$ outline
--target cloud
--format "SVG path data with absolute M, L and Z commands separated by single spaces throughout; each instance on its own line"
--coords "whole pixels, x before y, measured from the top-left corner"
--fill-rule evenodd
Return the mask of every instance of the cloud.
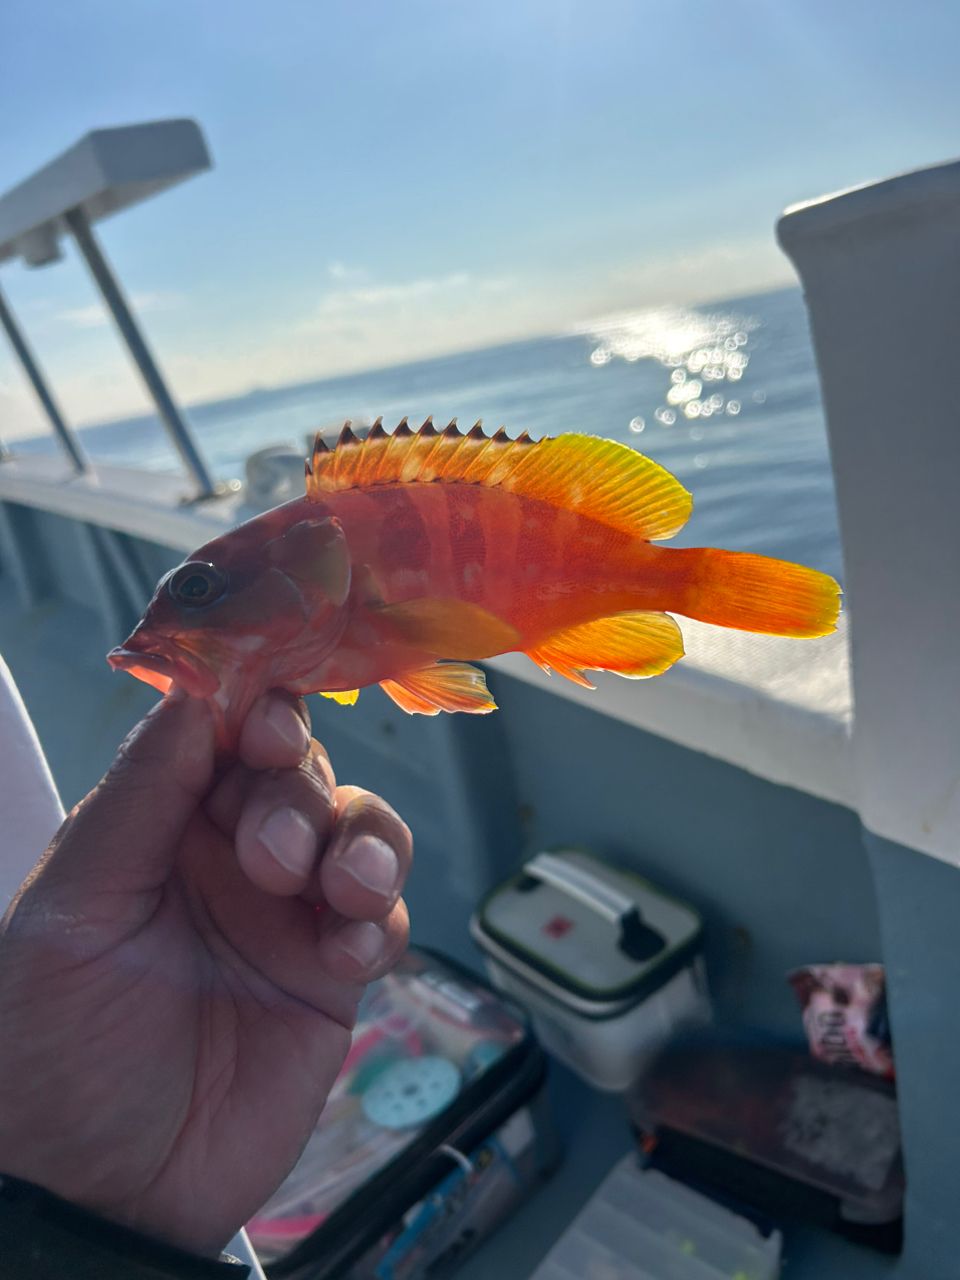
M 102 327 L 109 323 L 110 317 L 104 305 L 98 301 L 83 307 L 68 309 L 58 313 L 56 319 L 75 328 L 86 329 Z M 160 291 L 156 292 L 141 292 L 132 294 L 129 301 L 135 314 L 171 310 L 181 305 L 184 300 L 183 295 L 173 292 Z
M 625 306 L 632 309 L 639 305 L 695 305 L 709 299 L 736 297 L 791 282 L 794 278 L 790 264 L 770 237 L 720 241 L 699 246 L 695 249 L 621 264 L 603 282 L 602 296 L 597 295 L 593 303 L 598 310 Z
M 373 307 L 397 306 L 432 295 L 460 290 L 470 284 L 471 278 L 468 272 L 458 272 L 439 277 L 431 277 L 393 284 L 372 284 L 332 290 L 322 297 L 316 313 L 325 317 L 331 314 L 363 310 Z
M 366 277 L 366 271 L 362 268 L 352 267 L 338 260 L 329 263 L 327 269 L 329 274 L 332 279 L 340 281 L 350 279 L 361 279 Z
M 461 303 L 471 296 L 501 292 L 511 288 L 512 280 L 498 277 L 477 278 L 464 270 L 434 277 L 425 277 L 399 283 L 372 283 L 331 290 L 322 296 L 315 310 L 296 326 L 297 331 L 306 333 L 328 329 L 332 322 L 341 323 L 368 317 L 372 313 L 402 310 L 412 304 L 428 301 L 431 306 L 438 307 Z

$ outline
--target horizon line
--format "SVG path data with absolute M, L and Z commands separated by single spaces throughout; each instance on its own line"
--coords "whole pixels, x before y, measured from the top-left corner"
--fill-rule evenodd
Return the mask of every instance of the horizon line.
M 797 281 L 775 282 L 766 287 L 733 296 L 711 297 L 695 302 L 653 304 L 631 308 L 622 307 L 598 314 L 591 319 L 568 324 L 559 330 L 542 331 L 475 346 L 455 346 L 411 359 L 359 367 L 342 373 L 322 374 L 292 381 L 252 386 L 223 395 L 197 400 L 175 400 L 179 407 L 186 413 L 226 405 L 251 397 L 304 389 L 323 383 L 333 383 L 355 377 L 371 376 L 469 354 L 482 354 L 534 342 L 582 336 L 589 326 L 611 316 L 681 307 L 690 310 L 699 310 L 721 305 L 728 307 L 755 298 L 799 288 Z M 94 420 L 78 421 L 72 424 L 74 430 L 85 431 L 124 425 L 133 425 L 159 421 L 155 410 Z M 49 424 L 44 423 L 37 430 L 3 437 L 9 444 L 41 438 L 47 434 Z

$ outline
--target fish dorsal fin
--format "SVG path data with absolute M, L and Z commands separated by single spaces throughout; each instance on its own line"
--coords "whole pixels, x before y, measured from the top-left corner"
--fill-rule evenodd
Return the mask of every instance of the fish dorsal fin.
M 317 502 L 340 490 L 403 483 L 458 483 L 497 487 L 577 513 L 624 532 L 648 539 L 671 538 L 687 521 L 693 504 L 690 494 L 667 470 L 625 444 L 588 435 L 570 434 L 534 441 L 524 436 L 511 441 L 502 429 L 489 438 L 477 426 L 464 436 L 453 423 L 439 433 L 429 419 L 416 434 L 403 422 L 391 436 L 379 430 L 360 442 L 347 425 L 335 449 L 329 450 L 319 436 L 307 472 L 307 496 Z
M 630 678 L 643 678 L 661 674 L 682 657 L 684 652 L 681 632 L 675 620 L 669 614 L 643 611 L 612 615 L 555 633 L 526 655 L 547 671 L 553 671 L 588 688 L 594 687 L 582 674 L 584 670 L 605 670 Z
M 418 670 L 406 672 L 394 679 L 380 682 L 382 689 L 397 705 L 410 714 L 436 715 L 441 711 L 483 714 L 496 710 L 496 705 L 487 688 L 483 672 L 477 668 L 461 662 L 436 663 Z

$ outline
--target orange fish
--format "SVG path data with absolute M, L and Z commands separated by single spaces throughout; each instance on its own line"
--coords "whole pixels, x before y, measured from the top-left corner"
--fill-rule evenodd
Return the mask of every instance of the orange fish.
M 835 630 L 841 589 L 832 578 L 811 569 L 766 557 L 709 548 L 671 549 L 656 544 L 677 534 L 691 513 L 692 497 L 668 471 L 624 444 L 584 435 L 510 440 L 502 429 L 489 439 L 478 424 L 464 436 L 453 423 L 440 433 L 429 419 L 415 434 L 404 420 L 391 436 L 377 423 L 362 443 L 346 426 L 334 451 L 317 438 L 303 497 L 274 508 L 208 543 L 162 579 L 141 623 L 108 661 L 164 691 L 174 682 L 213 706 L 221 746 L 230 747 L 249 708 L 260 693 L 276 686 L 298 694 L 317 692 L 351 704 L 361 687 L 376 683 L 407 712 L 494 711 L 482 672 L 468 663 L 519 650 L 542 668 L 592 688 L 583 672 L 600 669 L 631 678 L 658 676 L 684 655 L 676 613 L 725 627 L 797 637 L 818 637 Z

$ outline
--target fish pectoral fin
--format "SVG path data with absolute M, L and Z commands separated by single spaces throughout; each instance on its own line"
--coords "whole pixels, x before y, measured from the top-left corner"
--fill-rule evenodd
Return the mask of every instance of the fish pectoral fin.
M 464 663 L 453 662 L 435 664 L 425 668 L 405 673 L 396 679 L 380 681 L 380 687 L 397 705 L 410 714 L 436 715 L 440 711 L 484 714 L 498 709 L 486 686 L 484 673 L 477 668 Z
M 359 688 L 347 691 L 319 691 L 321 696 L 332 700 L 341 705 L 353 706 L 357 702 L 359 695 Z
M 684 650 L 681 632 L 676 622 L 670 615 L 660 612 L 627 612 L 608 616 L 555 633 L 532 650 L 527 651 L 527 656 L 545 670 L 553 671 L 587 688 L 595 687 L 583 676 L 583 670 L 605 670 L 630 678 L 645 678 L 661 674 L 683 656 Z
M 443 659 L 480 659 L 517 649 L 520 643 L 520 635 L 511 625 L 477 604 L 452 597 L 416 599 L 384 606 L 377 611 L 378 618 L 387 622 L 398 639 L 433 656 Z

